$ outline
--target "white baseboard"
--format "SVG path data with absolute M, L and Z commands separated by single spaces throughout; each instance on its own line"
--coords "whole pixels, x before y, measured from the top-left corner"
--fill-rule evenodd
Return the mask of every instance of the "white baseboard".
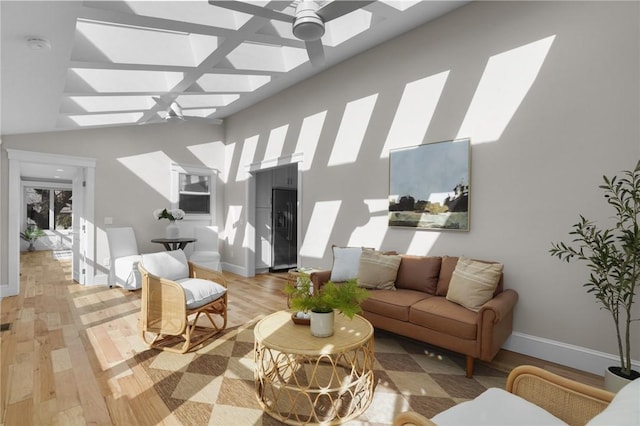
M 94 281 L 92 285 L 108 285 L 108 274 L 98 274 L 94 276 Z
M 607 367 L 619 365 L 619 356 L 548 339 L 517 332 L 513 332 L 510 337 L 503 346 L 504 349 L 566 366 L 598 375 L 603 376 Z M 640 371 L 640 362 L 632 359 L 632 366 L 635 370 Z
M 222 262 L 221 267 L 223 271 L 228 271 L 233 273 L 244 277 L 249 277 L 254 275 L 249 275 L 246 267 L 232 264 L 226 262 Z

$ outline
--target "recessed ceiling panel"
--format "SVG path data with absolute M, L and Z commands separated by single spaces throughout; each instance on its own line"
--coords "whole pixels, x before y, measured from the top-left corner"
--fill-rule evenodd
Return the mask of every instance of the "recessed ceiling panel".
M 361 33 L 370 29 L 372 20 L 372 13 L 362 9 L 357 9 L 357 10 L 341 17 L 330 21 L 325 24 L 326 32 L 324 37 L 322 38 L 323 44 L 334 47 L 344 42 Z
M 179 105 L 183 108 L 205 108 L 210 107 L 225 106 L 238 99 L 240 95 L 234 94 L 223 95 L 207 94 L 195 94 L 193 95 L 181 95 L 176 100 Z
M 308 60 L 307 51 L 302 49 L 284 46 L 278 46 L 259 43 L 247 42 L 241 44 L 226 57 L 231 65 L 237 69 L 270 71 L 275 72 L 287 72 L 297 67 Z
M 79 68 L 73 68 L 68 70 L 67 79 L 66 92 L 95 93 L 118 93 L 129 92 L 133 93 L 150 92 L 165 92 L 169 91 L 182 80 L 183 74 L 178 72 L 158 71 L 132 70 L 95 69 Z
M 197 86 L 201 89 L 207 92 L 225 92 L 229 93 L 248 92 L 255 90 L 272 80 L 270 76 L 258 75 L 214 74 L 205 74 L 196 82 Z
M 103 125 L 124 124 L 137 122 L 144 114 L 140 112 L 141 113 L 128 113 L 106 114 L 82 115 L 71 115 L 67 117 L 73 121 L 73 122 L 80 126 L 94 126 Z
M 124 25 L 84 20 L 78 20 L 76 27 L 76 39 L 72 56 L 72 60 L 78 61 L 99 62 L 179 66 L 195 67 L 218 46 L 218 37 L 199 35 L 193 38 L 187 33 L 166 30 L 136 27 Z M 194 55 L 192 47 L 196 47 L 198 55 Z
M 128 1 L 124 2 L 133 13 L 146 16 L 185 22 L 209 26 L 236 30 L 243 26 L 253 16 L 210 5 L 206 0 L 200 1 Z
M 69 112 L 73 113 L 86 112 L 130 111 L 142 111 L 152 107 L 156 104 L 150 96 L 71 96 L 66 99 L 61 108 L 61 112 Z

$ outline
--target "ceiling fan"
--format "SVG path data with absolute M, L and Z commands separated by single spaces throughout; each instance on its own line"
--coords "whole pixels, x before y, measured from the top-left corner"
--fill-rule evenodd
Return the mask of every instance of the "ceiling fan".
M 165 111 L 165 115 L 160 119 L 166 121 L 171 121 L 198 120 L 206 121 L 210 123 L 217 124 L 221 124 L 223 120 L 204 117 L 184 115 L 182 108 L 175 99 L 168 102 L 159 97 L 151 97 L 161 109 Z
M 345 15 L 374 2 L 365 0 L 297 0 L 293 2 L 270 2 L 283 4 L 283 9 L 290 4 L 296 6 L 295 16 L 283 12 L 243 1 L 217 0 L 209 0 L 210 4 L 216 6 L 257 16 L 292 23 L 293 34 L 299 39 L 304 41 L 311 64 L 317 66 L 324 63 L 324 50 L 321 38 L 325 32 L 325 23 Z

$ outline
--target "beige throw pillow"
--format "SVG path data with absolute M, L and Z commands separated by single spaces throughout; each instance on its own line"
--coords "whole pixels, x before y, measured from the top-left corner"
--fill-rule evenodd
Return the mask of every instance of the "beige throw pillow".
M 485 263 L 472 260 L 464 257 L 460 257 L 453 273 L 451 279 L 446 297 L 449 301 L 459 304 L 473 311 L 478 311 L 481 306 L 492 298 L 497 285 L 501 277 L 503 269 L 503 265 L 498 263 Z
M 358 285 L 365 288 L 372 289 L 386 289 L 395 290 L 395 282 L 401 259 L 400 255 L 386 255 L 376 251 L 369 250 L 365 250 L 361 253 L 358 275 Z

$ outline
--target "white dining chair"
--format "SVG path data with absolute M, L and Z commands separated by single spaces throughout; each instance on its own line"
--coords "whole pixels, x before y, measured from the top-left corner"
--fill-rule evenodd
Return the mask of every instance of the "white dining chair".
M 219 271 L 221 270 L 220 261 L 220 257 L 218 245 L 218 228 L 215 226 L 196 226 L 194 229 L 194 233 L 197 240 L 194 244 L 194 250 L 188 260 L 200 266 L 214 270 Z
M 115 227 L 106 229 L 110 258 L 110 266 L 108 283 L 110 287 L 116 285 L 128 290 L 136 290 L 141 288 L 142 282 L 140 273 L 138 269 L 138 264 L 141 258 L 138 249 L 136 238 L 133 228 L 129 227 Z

